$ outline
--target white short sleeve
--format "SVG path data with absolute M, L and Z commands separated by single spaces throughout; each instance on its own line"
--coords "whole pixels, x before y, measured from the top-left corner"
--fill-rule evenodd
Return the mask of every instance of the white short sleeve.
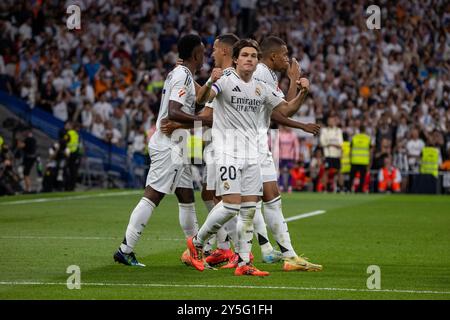
M 223 76 L 220 78 L 213 84 L 211 89 L 216 93 L 217 96 L 221 91 L 222 93 L 225 83 L 225 77 Z
M 188 86 L 192 80 L 190 80 L 191 77 L 184 72 L 182 71 L 180 72 L 176 72 L 173 77 L 171 81 L 171 88 L 172 86 L 171 94 L 169 98 L 169 100 L 175 101 L 183 105 L 185 104 L 187 96 L 188 96 Z
M 264 84 L 265 90 L 265 97 L 264 102 L 265 106 L 271 110 L 272 110 L 285 100 L 278 94 L 272 89 L 268 86 Z

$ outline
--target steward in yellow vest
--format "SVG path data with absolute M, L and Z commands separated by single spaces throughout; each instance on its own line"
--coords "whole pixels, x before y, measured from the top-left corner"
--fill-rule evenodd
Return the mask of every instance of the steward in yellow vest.
M 346 173 L 350 173 L 351 167 L 350 156 L 351 146 L 349 141 L 344 141 L 342 145 L 342 149 L 341 166 L 341 173 L 346 174 Z
M 366 178 L 366 174 L 370 163 L 370 158 L 371 141 L 370 136 L 365 133 L 365 127 L 361 125 L 360 129 L 360 133 L 354 135 L 351 140 L 350 163 L 351 163 L 350 182 L 350 187 L 353 188 L 354 180 L 358 173 L 359 176 L 358 190 L 353 190 L 359 193 L 363 191 L 364 182 Z
M 423 174 L 430 174 L 437 178 L 438 177 L 439 159 L 439 152 L 438 148 L 433 147 L 429 146 L 427 146 L 422 149 L 422 156 L 420 166 L 420 173 Z

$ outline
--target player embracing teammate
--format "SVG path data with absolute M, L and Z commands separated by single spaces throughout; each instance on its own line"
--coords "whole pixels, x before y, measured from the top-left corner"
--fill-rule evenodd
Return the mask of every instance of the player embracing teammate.
M 261 271 L 252 265 L 250 258 L 253 234 L 253 221 L 259 197 L 263 196 L 263 182 L 262 178 L 258 143 L 262 120 L 269 122 L 272 112 L 285 117 L 294 114 L 300 106 L 304 98 L 304 92 L 300 91 L 291 101 L 287 102 L 273 89 L 269 85 L 253 76 L 258 64 L 260 54 L 259 45 L 253 40 L 245 39 L 235 44 L 233 48 L 233 61 L 235 69 L 225 74 L 212 85 L 212 89 L 206 101 L 215 99 L 216 103 L 214 110 L 213 133 L 213 141 L 216 169 L 216 194 L 222 197 L 223 204 L 215 206 L 196 236 L 188 238 L 187 242 L 192 265 L 201 272 L 204 268 L 203 255 L 203 246 L 208 238 L 215 233 L 229 220 L 237 216 L 237 227 L 239 251 L 235 275 L 246 275 L 267 276 L 268 272 Z M 284 227 L 272 228 L 280 235 L 279 240 L 280 248 L 286 249 L 285 270 L 299 270 L 316 271 L 321 270 L 322 266 L 312 264 L 297 256 L 291 246 L 281 209 L 281 200 L 277 196 L 272 200 L 276 205 L 273 221 L 280 219 Z M 314 125 L 301 125 L 301 128 L 313 133 L 318 133 L 318 127 Z M 296 85 L 301 86 L 306 81 L 296 80 Z M 267 128 L 262 128 L 267 143 Z
M 270 273 L 256 269 L 252 264 L 251 255 L 255 210 L 261 210 L 260 199 L 264 200 L 264 216 L 281 250 L 284 261 L 284 270 L 319 271 L 323 267 L 313 264 L 298 256 L 292 247 L 286 223 L 281 210 L 281 201 L 276 181 L 277 174 L 267 144 L 267 133 L 271 119 L 281 124 L 301 129 L 317 135 L 320 127 L 314 124 L 302 124 L 288 118 L 298 110 L 306 95 L 310 83 L 305 78 L 301 78 L 296 61 L 290 67 L 286 46 L 281 39 L 270 37 L 263 42 L 263 64 L 258 64 L 261 52 L 258 43 L 249 39 L 239 41 L 232 47 L 232 67 L 223 72 L 215 68 L 207 83 L 201 89 L 193 80 L 192 74 L 202 66 L 204 48 L 197 36 L 186 36 L 179 40 L 180 57 L 185 61 L 184 66 L 179 66 L 170 73 L 165 83 L 156 133 L 149 144 L 152 160 L 144 196 L 132 213 L 123 243 L 114 256 L 115 261 L 130 265 L 140 265 L 132 251 L 153 210 L 165 194 L 175 192 L 179 201 L 181 225 L 187 238 L 188 251 L 184 258 L 199 271 L 204 270 L 203 247 L 209 238 L 220 230 L 223 225 L 237 216 L 237 222 L 234 228 L 236 255 L 232 265 L 236 267 L 235 275 L 248 275 L 265 276 Z M 215 180 L 213 184 L 217 195 L 223 200 L 214 206 L 202 227 L 198 231 L 189 166 L 174 160 L 181 157 L 179 149 L 163 129 L 166 118 L 184 128 L 192 127 L 194 121 L 212 122 L 212 143 L 214 152 L 213 173 L 209 173 Z M 273 71 L 288 71 L 291 82 L 287 103 L 278 87 L 278 81 Z M 210 108 L 208 114 L 194 115 L 194 100 L 197 95 L 197 103 L 213 102 L 214 109 Z M 213 109 L 214 120 L 210 115 Z

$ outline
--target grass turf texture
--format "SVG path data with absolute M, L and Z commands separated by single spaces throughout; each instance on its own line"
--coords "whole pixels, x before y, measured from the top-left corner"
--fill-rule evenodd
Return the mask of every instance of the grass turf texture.
M 2 258 L 0 262 L 0 299 L 262 299 L 450 299 L 450 199 L 444 196 L 384 195 L 283 194 L 283 209 L 285 217 L 318 210 L 326 210 L 325 214 L 289 222 L 290 235 L 297 252 L 305 254 L 313 262 L 322 264 L 325 270 L 316 273 L 294 272 L 283 272 L 281 263 L 268 265 L 261 263 L 259 247 L 254 239 L 255 266 L 271 272 L 270 277 L 235 277 L 232 270 L 206 270 L 201 273 L 180 263 L 179 258 L 186 245 L 178 220 L 178 208 L 175 196 L 167 196 L 153 214 L 136 249 L 137 257 L 147 268 L 135 268 L 113 263 L 112 255 L 122 239 L 131 212 L 141 196 L 141 192 L 101 191 L 80 193 L 18 196 L 0 198 L 0 238 L 2 245 Z M 381 291 L 368 290 L 366 286 L 368 265 L 378 265 L 381 269 Z M 81 270 L 81 290 L 68 290 L 65 284 L 69 276 L 65 269 L 70 265 L 78 265 Z M 203 223 L 207 211 L 196 193 L 198 218 Z M 28 203 L 19 201 L 51 197 L 53 201 Z

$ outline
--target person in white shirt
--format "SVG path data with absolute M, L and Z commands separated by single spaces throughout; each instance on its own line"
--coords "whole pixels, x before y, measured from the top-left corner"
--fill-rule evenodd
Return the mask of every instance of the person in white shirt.
M 417 128 L 414 128 L 411 132 L 411 137 L 408 141 L 406 145 L 407 154 L 408 158 L 409 170 L 417 173 L 419 170 L 419 166 L 422 149 L 426 146 L 423 140 L 419 138 L 419 132 Z
M 103 139 L 104 135 L 105 128 L 104 123 L 100 115 L 95 113 L 94 112 L 93 118 L 94 116 L 94 121 L 91 126 L 90 131 L 94 136 L 100 139 Z
M 320 136 L 320 144 L 323 149 L 325 157 L 325 172 L 323 184 L 327 186 L 327 190 L 332 191 L 336 191 L 336 178 L 339 174 L 341 165 L 340 161 L 342 154 L 343 134 L 341 129 L 337 125 L 337 115 L 331 114 L 328 118 L 328 127 L 322 129 Z
M 113 113 L 113 109 L 111 104 L 106 100 L 106 93 L 104 93 L 100 96 L 100 100 L 96 103 L 94 104 L 93 109 L 94 112 L 100 115 L 103 121 L 107 121 L 110 120 Z

